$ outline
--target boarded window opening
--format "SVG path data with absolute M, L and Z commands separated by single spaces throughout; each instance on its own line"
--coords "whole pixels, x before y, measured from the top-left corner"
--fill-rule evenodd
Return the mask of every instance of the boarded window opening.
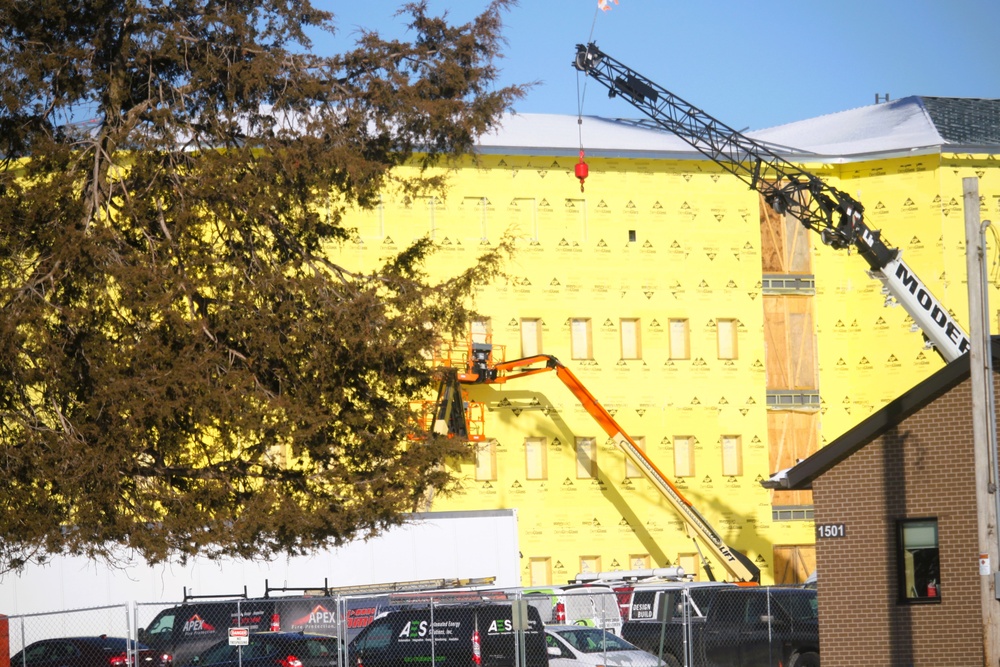
M 547 453 L 546 438 L 540 437 L 530 437 L 525 439 L 526 463 L 526 478 L 529 480 L 543 480 L 547 479 Z
M 520 322 L 521 344 L 521 357 L 529 357 L 541 354 L 542 350 L 542 331 L 541 320 L 538 318 L 522 318 Z
M 534 586 L 547 585 L 552 584 L 552 570 L 550 557 L 529 557 L 529 573 L 530 585 Z
M 489 440 L 487 441 L 474 444 L 476 455 L 476 480 L 481 481 L 497 481 L 496 473 L 497 469 L 496 460 L 496 440 Z
M 620 323 L 621 353 L 621 358 L 627 360 L 637 360 L 642 358 L 640 327 L 640 320 L 637 318 L 621 318 Z
M 597 456 L 596 439 L 591 437 L 576 439 L 576 464 L 577 478 L 595 478 L 597 475 L 596 454 Z
M 592 332 L 591 318 L 573 318 L 571 321 L 571 358 L 577 360 L 588 360 L 593 359 Z
M 675 477 L 689 477 L 694 475 L 694 463 L 693 440 L 693 436 L 674 436 L 673 441 L 675 472 Z
M 723 318 L 717 320 L 716 325 L 717 330 L 718 352 L 718 359 L 728 360 L 738 359 L 737 331 L 737 320 L 733 319 Z
M 681 360 L 690 358 L 689 331 L 689 321 L 686 319 L 669 319 L 669 331 L 670 359 Z

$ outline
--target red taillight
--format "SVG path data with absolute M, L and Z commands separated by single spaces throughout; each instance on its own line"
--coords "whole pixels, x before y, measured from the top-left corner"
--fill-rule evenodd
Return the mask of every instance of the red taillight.
M 272 631 L 280 631 L 280 615 L 276 613 L 271 615 L 270 630 Z
M 295 656 L 290 654 L 286 658 L 278 660 L 278 664 L 282 667 L 302 667 L 301 661 Z
M 566 611 L 564 603 L 558 602 L 555 606 L 555 623 L 562 624 L 566 623 Z
M 481 644 L 480 636 L 477 629 L 472 635 L 473 661 L 474 665 L 482 665 Z
M 110 667 L 120 667 L 128 664 L 128 659 L 127 654 L 122 654 L 114 655 L 109 657 L 109 663 Z
M 172 655 L 168 653 L 165 653 L 160 656 L 160 663 L 161 667 L 170 667 L 172 664 L 173 658 L 172 660 Z
M 619 606 L 622 618 L 624 619 L 628 619 L 630 608 L 630 604 L 632 588 L 616 588 L 615 591 Z

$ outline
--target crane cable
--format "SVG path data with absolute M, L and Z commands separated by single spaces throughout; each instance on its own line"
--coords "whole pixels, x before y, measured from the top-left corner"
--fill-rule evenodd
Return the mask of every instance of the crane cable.
M 577 69 L 576 79 L 577 91 L 578 121 L 579 159 L 574 171 L 576 178 L 579 180 L 581 193 L 584 192 L 584 183 L 589 174 L 589 167 L 585 161 L 585 152 L 583 142 L 582 126 L 583 122 L 583 106 L 586 90 L 586 74 Z M 593 42 L 593 36 L 596 25 L 597 17 L 602 9 L 607 9 L 607 5 L 598 2 L 594 15 L 590 32 L 587 42 L 589 44 Z M 581 75 L 585 77 L 582 90 L 581 89 L 580 81 Z M 618 0 L 614 0 L 616 5 Z

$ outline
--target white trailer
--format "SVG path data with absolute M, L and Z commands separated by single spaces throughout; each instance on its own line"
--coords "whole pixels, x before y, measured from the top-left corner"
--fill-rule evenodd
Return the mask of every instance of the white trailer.
M 367 541 L 359 541 L 304 557 L 290 557 L 264 562 L 229 559 L 215 561 L 196 557 L 183 566 L 176 563 L 150 566 L 137 558 L 114 566 L 80 557 L 58 555 L 45 565 L 32 565 L 21 571 L 0 576 L 0 613 L 9 616 L 139 602 L 177 602 L 187 595 L 237 595 L 246 590 L 249 597 L 263 597 L 266 583 L 270 588 L 336 588 L 419 581 L 493 578 L 495 587 L 520 586 L 520 559 L 516 510 L 486 510 L 482 511 L 414 513 L 405 523 Z

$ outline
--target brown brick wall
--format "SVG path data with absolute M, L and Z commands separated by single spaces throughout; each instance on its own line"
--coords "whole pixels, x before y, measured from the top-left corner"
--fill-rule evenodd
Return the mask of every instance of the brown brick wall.
M 869 667 L 959 665 L 972 667 L 984 664 L 983 647 L 971 415 L 970 382 L 966 381 L 818 478 L 813 484 L 816 524 L 843 523 L 846 527 L 846 538 L 817 540 L 818 597 L 821 628 L 821 654 L 824 667 L 845 667 L 864 664 Z M 897 605 L 896 523 L 897 519 L 931 517 L 938 519 L 941 573 L 939 605 Z

